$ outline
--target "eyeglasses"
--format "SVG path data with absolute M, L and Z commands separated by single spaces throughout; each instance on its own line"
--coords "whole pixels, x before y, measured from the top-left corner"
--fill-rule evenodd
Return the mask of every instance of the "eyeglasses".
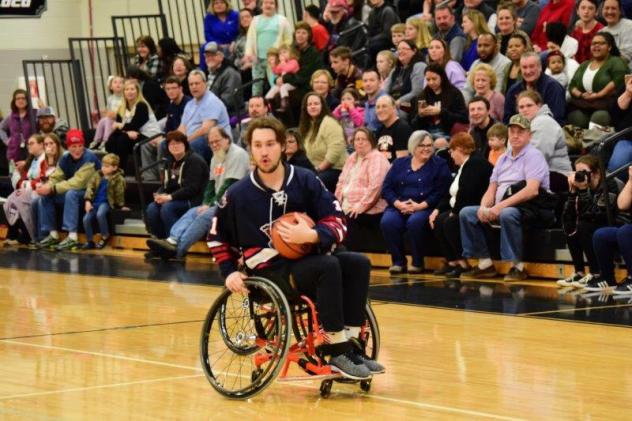
M 433 144 L 419 144 L 418 146 L 421 148 L 426 148 L 424 149 L 432 148 L 433 146 Z
M 408 47 L 398 47 L 397 50 L 397 52 L 408 51 L 413 51 L 413 49 Z
M 591 45 L 606 45 L 607 43 L 608 42 L 602 41 L 592 41 Z
M 21 96 L 19 96 L 15 98 L 16 102 L 18 100 L 25 100 L 28 98 Z

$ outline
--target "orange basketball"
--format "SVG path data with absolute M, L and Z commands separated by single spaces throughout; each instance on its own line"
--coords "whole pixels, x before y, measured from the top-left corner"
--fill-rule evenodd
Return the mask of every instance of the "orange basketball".
M 291 212 L 281 216 L 272 224 L 271 231 L 272 246 L 278 251 L 280 255 L 288 259 L 295 260 L 300 258 L 312 252 L 313 244 L 301 244 L 289 243 L 283 240 L 277 230 L 277 224 L 282 221 L 294 225 L 298 224 L 299 218 L 304 219 L 310 227 L 314 227 L 315 223 L 306 213 Z

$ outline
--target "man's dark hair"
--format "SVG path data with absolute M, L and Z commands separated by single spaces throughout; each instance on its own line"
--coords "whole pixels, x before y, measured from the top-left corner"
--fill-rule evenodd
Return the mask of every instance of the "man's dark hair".
M 319 20 L 321 15 L 321 11 L 319 7 L 313 4 L 312 4 L 305 7 L 304 10 L 306 12 L 313 18 Z
M 169 76 L 165 81 L 165 85 L 170 84 L 177 84 L 181 86 L 181 82 L 180 81 L 177 77 L 173 76 Z
M 253 134 L 255 130 L 260 129 L 272 129 L 275 133 L 276 141 L 281 144 L 282 147 L 284 147 L 286 143 L 285 135 L 286 129 L 284 125 L 280 121 L 273 117 L 262 117 L 260 118 L 254 119 L 248 124 L 248 128 L 245 136 L 246 144 L 249 146 L 251 146 Z
M 482 96 L 474 96 L 468 103 L 468 107 L 469 109 L 469 105 L 478 102 L 483 102 L 485 105 L 487 110 L 489 111 L 490 109 L 490 103 L 488 99 Z

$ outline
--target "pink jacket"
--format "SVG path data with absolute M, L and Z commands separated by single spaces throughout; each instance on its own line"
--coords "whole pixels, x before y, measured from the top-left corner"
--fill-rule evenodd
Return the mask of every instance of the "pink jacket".
M 364 125 L 364 108 L 356 106 L 354 109 L 349 112 L 349 116 L 355 127 L 360 127 Z M 341 109 L 342 105 L 338 105 L 332 113 L 335 118 L 339 120 L 342 118 L 342 113 Z
M 381 190 L 384 179 L 390 167 L 388 160 L 377 150 L 373 149 L 364 158 L 358 171 L 356 182 L 347 189 L 345 197 L 343 199 L 343 193 L 348 184 L 351 182 L 351 172 L 356 163 L 359 155 L 355 151 L 346 161 L 338 182 L 335 193 L 336 198 L 342 203 L 344 199 L 348 200 L 353 206 L 359 205 L 360 213 L 373 214 L 383 213 L 387 205 L 386 201 L 381 198 Z
M 282 76 L 286 74 L 293 74 L 297 72 L 300 68 L 297 60 L 293 59 L 289 59 L 286 63 L 280 63 L 276 66 L 274 66 L 272 70 L 274 74 L 278 76 Z

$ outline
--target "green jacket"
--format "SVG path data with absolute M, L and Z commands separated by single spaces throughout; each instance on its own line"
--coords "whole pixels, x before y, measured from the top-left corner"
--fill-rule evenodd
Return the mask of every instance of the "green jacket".
M 107 201 L 111 208 L 121 208 L 125 206 L 125 195 L 126 183 L 122 169 L 118 169 L 111 177 L 108 182 L 107 191 Z M 84 197 L 86 201 L 93 201 L 96 193 L 103 177 L 102 171 L 97 171 L 93 176 L 88 183 Z
M 593 84 L 593 92 L 600 92 L 610 81 L 614 81 L 615 86 L 614 94 L 624 87 L 624 75 L 628 72 L 628 67 L 624 61 L 619 57 L 614 56 L 610 56 L 603 65 L 599 68 L 594 77 Z M 580 92 L 585 92 L 583 84 L 583 77 L 585 72 L 592 60 L 588 60 L 583 62 L 575 73 L 568 87 L 568 91 L 571 92 L 573 88 L 577 88 Z

